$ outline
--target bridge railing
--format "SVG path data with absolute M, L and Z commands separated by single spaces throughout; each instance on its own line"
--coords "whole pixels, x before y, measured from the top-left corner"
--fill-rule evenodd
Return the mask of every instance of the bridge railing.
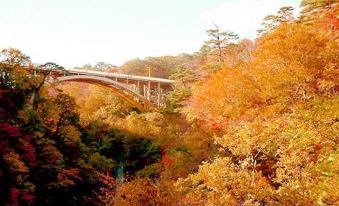
M 90 70 L 72 69 L 65 69 L 65 71 L 70 73 L 77 74 L 89 74 L 102 76 L 109 77 L 114 77 L 128 79 L 139 80 L 144 81 L 159 82 L 161 83 L 172 84 L 176 82 L 173 80 L 161 78 L 144 76 L 135 75 L 127 74 L 115 73 L 105 72 Z

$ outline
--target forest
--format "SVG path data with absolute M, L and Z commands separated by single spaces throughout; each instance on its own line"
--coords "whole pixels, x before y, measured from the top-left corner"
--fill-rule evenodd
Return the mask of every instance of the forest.
M 100 62 L 96 66 L 86 65 L 77 68 L 131 74 L 167 78 L 175 81 L 172 90 L 167 94 L 165 103 L 160 109 L 152 111 L 139 111 L 129 102 L 105 88 L 83 82 L 46 83 L 48 71 L 40 71 L 28 55 L 15 48 L 2 49 L 0 58 L 0 206 L 42 205 L 51 206 L 67 205 L 122 206 L 220 206 L 317 205 L 339 205 L 339 77 L 338 63 L 339 23 L 339 4 L 337 0 L 302 0 L 300 16 L 294 17 L 292 7 L 283 7 L 264 18 L 256 40 L 241 39 L 233 32 L 222 30 L 215 24 L 206 33 L 206 39 L 197 53 L 172 56 L 150 57 L 128 61 L 120 67 Z M 55 63 L 47 63 L 54 68 L 63 68 Z

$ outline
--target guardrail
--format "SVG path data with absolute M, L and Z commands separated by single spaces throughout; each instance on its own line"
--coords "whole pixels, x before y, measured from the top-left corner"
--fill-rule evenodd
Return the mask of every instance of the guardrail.
M 66 72 L 76 74 L 88 74 L 107 77 L 112 77 L 129 79 L 145 81 L 157 82 L 171 84 L 175 83 L 175 81 L 173 80 L 161 78 L 153 77 L 142 76 L 136 75 L 126 74 L 116 73 L 104 72 L 89 70 L 71 69 L 65 69 Z

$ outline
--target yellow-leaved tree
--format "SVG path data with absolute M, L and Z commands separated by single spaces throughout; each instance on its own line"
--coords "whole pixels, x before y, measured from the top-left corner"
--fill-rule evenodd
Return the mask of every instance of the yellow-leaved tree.
M 177 182 L 177 186 L 186 196 L 185 205 L 339 205 L 338 145 L 339 123 L 339 98 L 338 94 L 339 84 L 339 74 L 337 66 L 338 33 L 329 33 L 313 26 L 300 23 L 281 24 L 272 32 L 260 38 L 256 43 L 256 48 L 253 55 L 253 61 L 245 67 L 225 68 L 194 87 L 190 105 L 185 109 L 190 120 L 194 120 L 215 134 L 214 140 L 220 147 L 220 153 L 214 160 L 204 162 L 197 172 Z

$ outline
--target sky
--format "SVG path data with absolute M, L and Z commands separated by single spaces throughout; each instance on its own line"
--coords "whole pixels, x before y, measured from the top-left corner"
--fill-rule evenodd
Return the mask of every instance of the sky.
M 281 6 L 290 6 L 299 7 L 300 0 L 0 0 L 0 50 L 10 47 L 19 49 L 31 58 L 34 63 L 54 62 L 65 67 L 81 66 L 88 63 L 93 65 L 101 61 L 119 66 L 128 60 L 150 56 L 176 55 L 182 53 L 191 53 L 198 51 L 203 42 L 208 39 L 205 31 L 217 24 L 223 30 L 236 32 L 242 38 L 255 39 L 257 30 L 263 18 L 269 14 L 274 14 Z

